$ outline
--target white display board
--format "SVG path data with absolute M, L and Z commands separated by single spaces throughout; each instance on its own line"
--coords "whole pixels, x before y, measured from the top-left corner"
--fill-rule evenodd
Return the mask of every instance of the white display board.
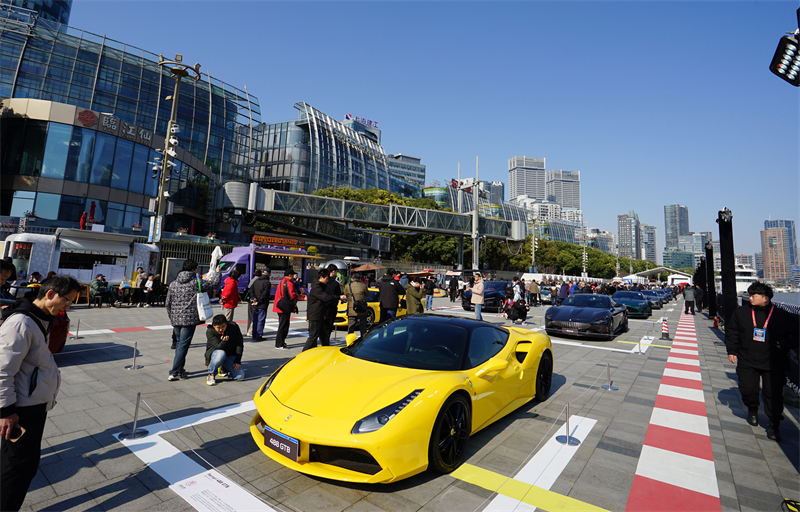
M 58 269 L 58 275 L 69 275 L 75 278 L 80 283 L 89 284 L 94 278 L 94 276 L 91 269 L 61 269 L 62 268 Z
M 91 275 L 92 279 L 98 274 L 103 274 L 109 284 L 121 284 L 125 279 L 125 274 L 126 268 L 125 266 L 102 264 L 95 264 Z

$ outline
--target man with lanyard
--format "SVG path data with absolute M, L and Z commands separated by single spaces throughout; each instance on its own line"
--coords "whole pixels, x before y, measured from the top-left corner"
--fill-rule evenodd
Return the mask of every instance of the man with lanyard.
M 783 399 L 782 390 L 785 383 L 785 370 L 788 359 L 788 350 L 797 347 L 800 334 L 800 317 L 770 304 L 773 292 L 769 286 L 756 281 L 747 288 L 751 304 L 739 307 L 734 311 L 726 328 L 726 345 L 729 361 L 737 365 L 737 373 L 739 380 L 739 388 L 744 405 L 748 408 L 747 421 L 753 426 L 758 426 L 759 384 L 761 384 L 765 413 L 769 421 L 767 429 L 767 438 L 777 441 L 782 441 L 779 428 L 783 409 Z

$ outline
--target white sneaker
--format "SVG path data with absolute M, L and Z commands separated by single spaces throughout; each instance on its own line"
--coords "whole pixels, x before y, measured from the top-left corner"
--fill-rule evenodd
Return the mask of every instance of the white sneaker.
M 212 386 L 216 385 L 216 382 L 215 377 L 213 374 L 209 374 L 207 377 L 207 385 Z
M 174 375 L 170 374 L 168 377 L 168 381 L 175 381 L 180 380 L 180 376 L 178 375 Z

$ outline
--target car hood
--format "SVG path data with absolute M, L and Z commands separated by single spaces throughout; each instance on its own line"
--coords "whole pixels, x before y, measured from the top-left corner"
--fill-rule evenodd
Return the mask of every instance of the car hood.
M 405 397 L 416 389 L 424 389 L 443 372 L 428 371 L 403 368 L 365 361 L 341 353 L 340 348 L 318 348 L 301 354 L 282 368 L 269 389 L 281 403 L 290 408 L 311 416 L 339 420 L 356 420 Z

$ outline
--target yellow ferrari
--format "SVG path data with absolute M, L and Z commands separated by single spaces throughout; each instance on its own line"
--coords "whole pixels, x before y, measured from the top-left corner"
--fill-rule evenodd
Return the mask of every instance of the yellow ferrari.
M 367 301 L 370 308 L 367 313 L 367 328 L 370 328 L 376 321 L 380 322 L 380 293 L 378 288 L 368 288 L 369 295 Z M 334 321 L 334 325 L 339 329 L 348 329 L 347 307 L 347 303 L 340 303 L 337 311 L 337 315 Z M 407 314 L 405 298 L 405 295 L 400 295 L 400 307 L 397 308 L 396 316 L 402 316 Z M 421 306 L 424 308 L 424 304 Z
M 291 469 L 323 478 L 360 483 L 388 483 L 403 479 L 431 468 L 444 474 L 453 471 L 463 462 L 471 435 L 533 399 L 541 402 L 549 396 L 553 370 L 553 353 L 549 336 L 522 328 L 499 326 L 467 318 L 422 314 L 397 318 L 380 325 L 356 341 L 355 333 L 347 337 L 348 347 L 321 347 L 303 352 L 274 372 L 255 394 L 256 413 L 249 428 L 256 443 L 267 456 Z

